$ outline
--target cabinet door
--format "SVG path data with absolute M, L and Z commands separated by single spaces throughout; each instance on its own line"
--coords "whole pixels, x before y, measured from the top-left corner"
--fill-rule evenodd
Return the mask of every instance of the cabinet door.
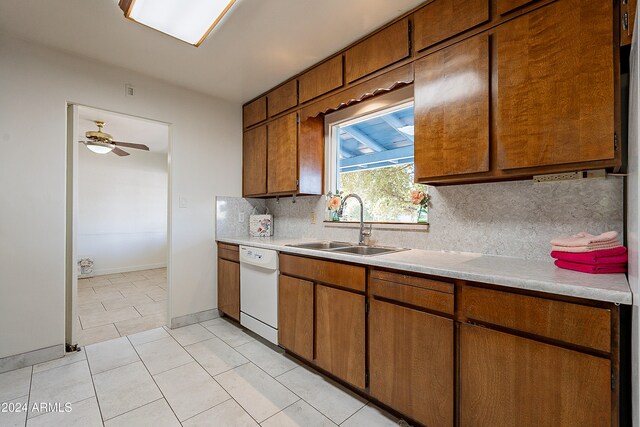
M 267 134 L 265 126 L 260 126 L 251 130 L 245 132 L 243 138 L 243 196 L 265 195 L 267 191 Z
M 465 427 L 535 426 L 539 427 L 574 426 L 611 426 L 611 364 L 609 360 L 542 343 L 476 326 L 462 324 L 460 348 L 460 426 Z
M 288 193 L 293 193 L 297 192 L 297 113 L 292 113 L 275 120 L 268 124 L 268 153 L 267 157 L 268 161 L 268 170 L 267 189 L 269 194 Z
M 485 22 L 489 20 L 489 0 L 434 0 L 419 10 L 415 12 L 414 17 L 415 35 L 414 33 L 415 50 L 419 51 Z
M 401 60 L 410 56 L 409 43 L 409 24 L 408 17 L 367 38 L 345 52 L 345 71 L 346 81 L 350 83 L 360 78 Z
M 248 104 L 243 107 L 243 122 L 245 128 L 261 122 L 267 119 L 267 112 L 266 97 L 262 97 Z
M 598 0 L 561 0 L 510 21 L 498 27 L 495 34 L 497 50 L 496 72 L 497 76 L 496 126 L 497 142 L 497 161 L 499 169 L 510 169 L 614 159 L 614 67 L 613 44 L 613 2 Z
M 279 282 L 278 307 L 278 343 L 283 347 L 309 360 L 313 360 L 313 283 L 283 275 L 279 275 Z
M 489 47 L 487 35 L 481 35 L 443 49 L 416 62 L 414 87 L 415 97 L 415 175 L 417 182 L 432 177 L 482 172 L 489 171 Z
M 240 267 L 239 263 L 233 262 L 219 258 L 218 261 L 218 306 L 219 310 L 236 320 L 240 320 Z
M 297 80 L 292 80 L 267 94 L 268 102 L 269 117 L 272 117 L 297 105 Z
M 365 296 L 320 285 L 316 285 L 316 335 L 315 339 L 316 357 L 315 361 L 317 365 L 338 377 L 360 388 L 365 388 Z
M 326 93 L 343 85 L 343 70 L 342 55 L 338 55 L 311 69 L 299 77 L 299 102 L 303 103 Z
M 452 320 L 436 316 L 397 305 L 372 299 L 370 303 L 369 326 L 370 393 L 374 397 L 427 426 L 453 426 L 454 400 L 454 327 Z

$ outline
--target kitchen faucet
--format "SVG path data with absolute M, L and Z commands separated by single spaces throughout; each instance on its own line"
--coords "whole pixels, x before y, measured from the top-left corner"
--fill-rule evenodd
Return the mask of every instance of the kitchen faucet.
M 350 193 L 343 198 L 339 208 L 337 212 L 338 217 L 342 217 L 345 203 L 348 199 L 353 197 L 359 202 L 360 206 L 360 222 L 359 241 L 359 245 L 365 245 L 365 237 L 371 236 L 371 224 L 366 232 L 365 230 L 364 223 L 364 206 L 361 197 L 354 193 Z

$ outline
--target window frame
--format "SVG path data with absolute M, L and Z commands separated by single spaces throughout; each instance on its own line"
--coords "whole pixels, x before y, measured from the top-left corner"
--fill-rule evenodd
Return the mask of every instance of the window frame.
M 338 179 L 338 147 L 339 133 L 335 131 L 338 126 L 344 126 L 354 122 L 358 122 L 382 112 L 387 113 L 403 109 L 410 105 L 415 106 L 413 84 L 397 90 L 362 101 L 356 104 L 325 115 L 324 121 L 325 131 L 325 150 L 324 187 L 327 191 L 336 191 Z M 364 221 L 368 224 L 378 224 L 396 226 L 417 225 L 421 226 L 429 224 L 421 224 L 402 222 L 388 222 Z M 323 222 L 334 224 L 348 224 L 359 223 L 359 221 L 328 221 Z

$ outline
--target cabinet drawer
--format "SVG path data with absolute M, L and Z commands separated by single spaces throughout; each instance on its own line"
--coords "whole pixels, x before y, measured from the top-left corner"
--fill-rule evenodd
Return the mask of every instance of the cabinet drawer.
M 452 294 L 399 283 L 382 280 L 371 277 L 370 282 L 370 295 L 385 298 L 439 312 L 450 314 L 454 314 L 454 295 Z
M 454 293 L 454 285 L 451 283 L 405 274 L 372 269 L 369 276 L 373 279 L 377 279 L 392 282 L 409 285 L 425 289 L 447 293 L 452 294 Z
M 505 15 L 514 10 L 521 7 L 533 2 L 537 0 L 497 0 L 497 12 L 501 15 Z
M 335 285 L 361 292 L 365 292 L 365 268 L 363 267 L 334 262 L 281 254 L 279 259 L 280 263 L 280 273 L 307 279 L 311 281 Z
M 226 259 L 230 261 L 239 262 L 239 249 L 237 245 L 233 245 L 222 243 L 218 243 L 218 257 L 221 258 Z
M 272 91 L 267 95 L 268 101 L 268 109 L 269 117 L 272 117 L 297 105 L 297 80 L 293 80 Z
M 427 48 L 441 41 L 454 36 L 489 20 L 489 0 L 435 0 L 414 13 L 414 18 L 415 36 L 414 34 L 415 50 L 418 51 Z
M 403 59 L 410 55 L 409 46 L 409 27 L 408 18 L 405 18 L 368 38 L 348 50 L 345 54 L 345 72 L 347 84 Z
M 315 67 L 299 77 L 299 102 L 303 103 L 326 93 L 343 85 L 342 66 L 342 56 L 339 55 Z
M 571 303 L 486 289 L 472 286 L 463 287 L 461 304 L 464 316 L 470 319 L 484 322 L 561 341 L 607 352 L 611 351 L 611 310 Z
M 267 114 L 266 97 L 262 97 L 248 104 L 243 107 L 243 122 L 245 128 L 261 122 L 267 119 Z

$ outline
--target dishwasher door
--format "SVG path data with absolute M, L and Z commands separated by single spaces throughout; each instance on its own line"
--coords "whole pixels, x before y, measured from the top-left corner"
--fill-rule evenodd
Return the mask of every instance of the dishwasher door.
M 252 247 L 240 246 L 240 303 L 241 317 L 240 321 L 242 325 L 272 342 L 277 344 L 278 299 L 278 255 L 276 251 Z

